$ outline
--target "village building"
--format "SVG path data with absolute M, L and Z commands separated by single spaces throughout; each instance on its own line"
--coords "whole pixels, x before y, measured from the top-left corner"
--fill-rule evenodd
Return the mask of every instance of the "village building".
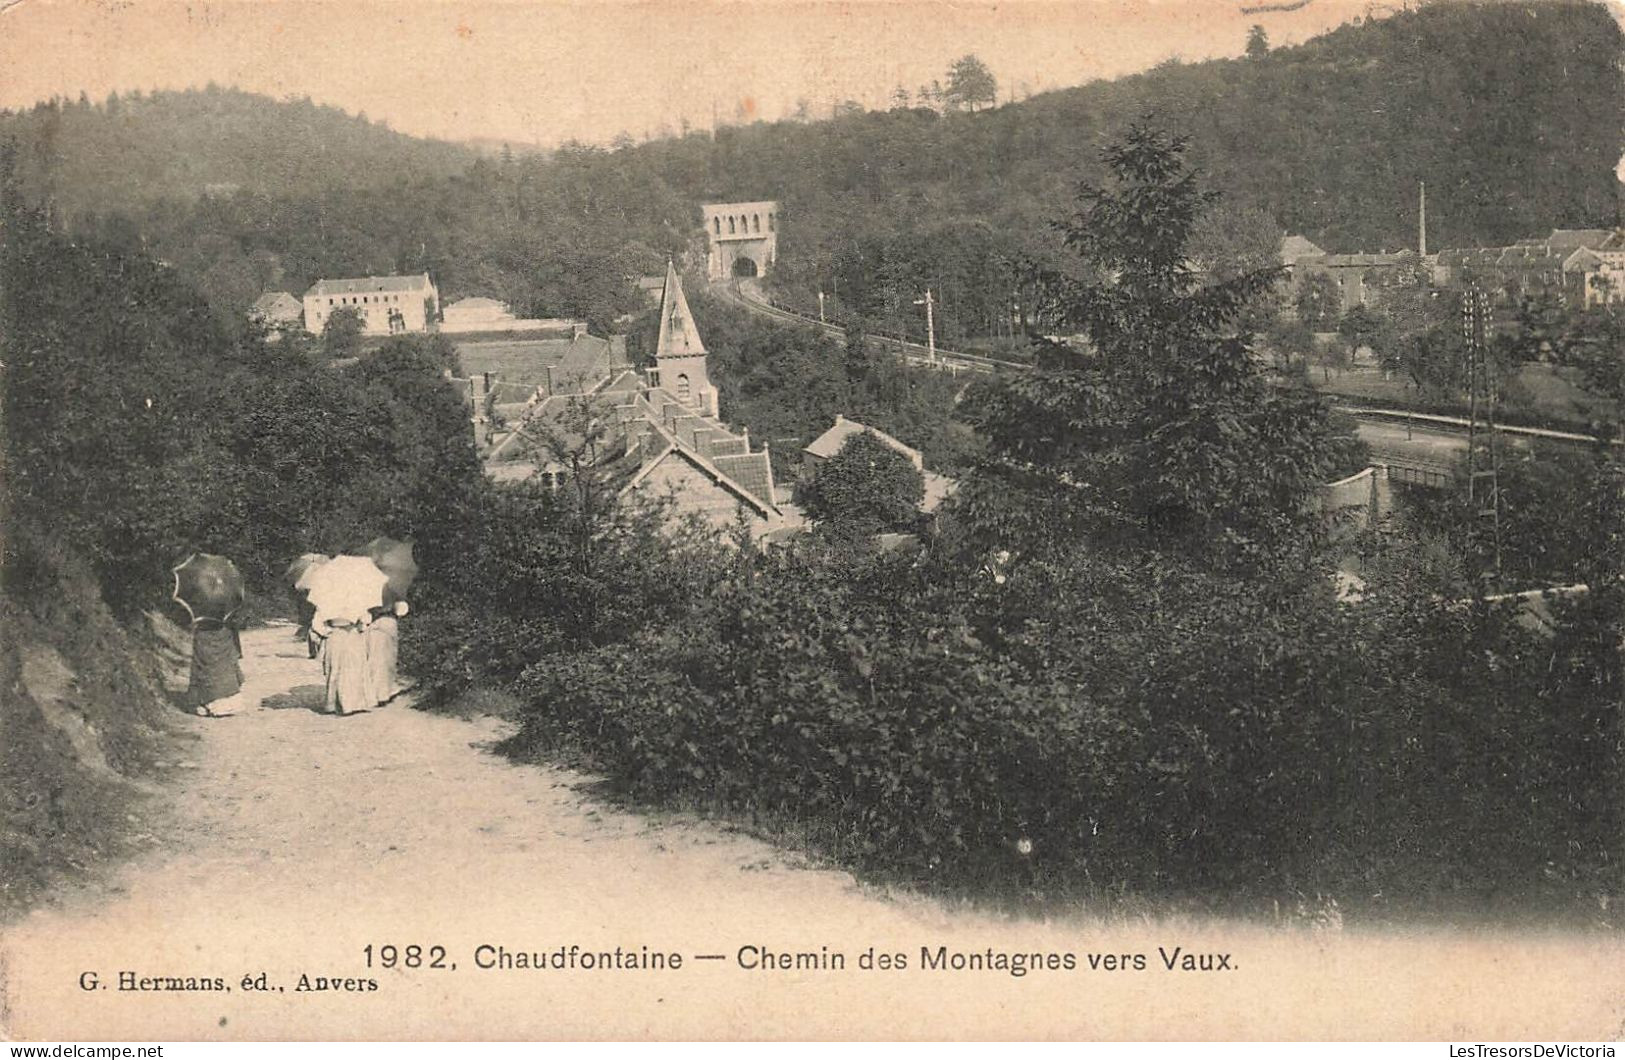
M 1437 286 L 1453 288 L 1477 285 L 1504 302 L 1544 294 L 1560 296 L 1571 305 L 1588 307 L 1625 300 L 1625 229 L 1554 229 L 1547 236 L 1523 240 L 1504 247 L 1446 249 L 1433 261 L 1432 278 Z
M 1326 255 L 1326 251 L 1305 237 L 1297 234 L 1287 234 L 1281 241 L 1278 254 L 1281 265 L 1291 270 L 1301 259 L 1320 258 Z
M 715 529 L 730 530 L 742 520 L 753 539 L 761 540 L 793 528 L 800 520 L 776 487 L 768 447 L 754 447 L 747 431 L 732 429 L 719 418 L 717 392 L 709 377 L 705 349 L 674 267 L 669 264 L 662 293 L 654 367 L 640 371 L 624 362 L 624 346 L 607 345 L 565 369 L 557 366 L 546 381 L 515 386 L 491 374 L 462 381 L 473 405 L 474 429 L 488 475 L 499 481 L 537 480 L 552 488 L 565 487 L 577 461 L 585 461 L 624 497 L 670 498 L 675 518 L 695 517 Z
M 852 437 L 859 434 L 867 434 L 904 456 L 921 475 L 924 489 L 920 510 L 928 514 L 934 513 L 956 486 L 954 480 L 925 468 L 923 453 L 882 431 L 837 413 L 836 423 L 803 449 L 804 471 L 810 472 L 839 453 Z
M 438 290 L 427 273 L 413 276 L 389 276 L 348 279 L 318 280 L 305 294 L 303 299 L 306 329 L 320 335 L 332 313 L 342 309 L 354 309 L 360 316 L 365 334 L 381 335 L 428 331 L 438 320 L 440 309 Z
M 1581 247 L 1564 259 L 1565 295 L 1572 304 L 1587 308 L 1616 303 L 1625 302 L 1625 233 L 1616 233 L 1611 240 L 1597 247 Z
M 289 293 L 284 291 L 271 291 L 263 294 L 254 302 L 249 312 L 251 318 L 271 328 L 297 326 L 302 323 L 303 310 L 300 302 Z
M 1318 273 L 1329 276 L 1336 285 L 1339 296 L 1339 313 L 1345 313 L 1357 306 L 1369 306 L 1379 300 L 1381 290 L 1388 287 L 1404 285 L 1408 275 L 1421 267 L 1421 258 L 1413 250 L 1393 253 L 1374 253 L 1324 254 L 1299 258 L 1294 264 L 1294 274 L 1312 275 Z

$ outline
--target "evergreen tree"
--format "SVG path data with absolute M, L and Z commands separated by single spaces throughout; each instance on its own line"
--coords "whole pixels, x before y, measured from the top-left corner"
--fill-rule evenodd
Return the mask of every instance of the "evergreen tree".
M 960 504 L 972 528 L 1009 546 L 1045 552 L 1081 535 L 1097 546 L 1168 549 L 1223 565 L 1260 566 L 1313 531 L 1307 501 L 1340 456 L 1321 402 L 1308 392 L 1281 389 L 1265 380 L 1233 326 L 1244 308 L 1278 280 L 1276 267 L 1201 286 L 1189 265 L 1188 244 L 1195 223 L 1213 200 L 1184 165 L 1185 139 L 1137 125 L 1103 153 L 1113 187 L 1081 186 L 1076 214 L 1058 227 L 1065 243 L 1084 258 L 1084 278 L 1050 274 L 1046 280 L 1053 313 L 1087 338 L 1091 353 L 1057 352 L 1039 371 L 980 388 L 967 399 L 967 415 L 990 437 L 992 459 Z

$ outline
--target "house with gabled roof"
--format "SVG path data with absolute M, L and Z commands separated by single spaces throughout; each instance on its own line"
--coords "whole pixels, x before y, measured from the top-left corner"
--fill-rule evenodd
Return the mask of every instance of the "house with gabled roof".
M 1290 269 L 1303 259 L 1325 257 L 1326 251 L 1302 235 L 1288 234 L 1282 238 L 1278 251 L 1280 265 Z
M 883 431 L 837 413 L 836 423 L 803 449 L 805 466 L 808 470 L 837 455 L 854 435 L 868 434 L 908 459 L 922 477 L 923 493 L 920 510 L 928 514 L 933 513 L 957 486 L 954 480 L 926 468 L 922 453 Z
M 1538 293 L 1559 293 L 1573 305 L 1594 305 L 1625 299 L 1625 230 L 1596 228 L 1592 229 L 1554 229 L 1546 236 L 1520 240 L 1506 247 L 1463 248 L 1441 251 L 1434 264 L 1433 277 L 1435 284 L 1454 287 L 1476 284 L 1495 293 L 1498 298 L 1513 299 Z
M 302 319 L 302 308 L 300 302 L 289 293 L 284 291 L 268 291 L 259 296 L 253 304 L 249 312 L 250 317 L 269 327 L 275 328 L 301 324 Z

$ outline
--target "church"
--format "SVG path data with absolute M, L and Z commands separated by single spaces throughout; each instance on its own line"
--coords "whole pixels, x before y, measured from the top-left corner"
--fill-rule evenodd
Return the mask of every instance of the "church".
M 731 530 L 742 517 L 754 540 L 794 528 L 799 522 L 774 478 L 767 446 L 754 447 L 747 430 L 734 431 L 720 419 L 717 392 L 708 374 L 706 351 L 674 265 L 669 261 L 661 296 L 654 367 L 642 370 L 606 359 L 577 367 L 572 376 L 549 373 L 549 385 L 535 387 L 522 401 L 501 402 L 509 385 L 490 377 L 464 381 L 474 405 L 475 427 L 488 474 L 500 481 L 538 479 L 555 488 L 567 485 L 572 464 L 585 459 L 617 483 L 621 497 L 670 498 L 676 517 L 694 516 L 716 529 Z

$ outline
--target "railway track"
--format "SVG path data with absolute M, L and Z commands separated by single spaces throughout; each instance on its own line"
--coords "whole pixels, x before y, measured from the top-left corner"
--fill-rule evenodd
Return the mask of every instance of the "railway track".
M 963 371 L 987 374 L 1003 371 L 1028 371 L 1033 367 L 1029 364 L 938 348 L 934 359 L 926 346 L 876 334 L 870 338 L 881 348 L 897 350 L 912 365 L 957 373 Z M 1404 424 L 1408 431 L 1435 435 L 1466 436 L 1470 421 L 1463 417 L 1411 412 L 1407 410 L 1367 405 L 1337 404 L 1334 408 L 1364 423 L 1389 426 Z M 844 328 L 774 304 L 753 280 L 738 280 L 711 284 L 713 294 L 758 315 L 819 330 L 832 337 L 844 338 Z M 1538 441 L 1573 446 L 1588 446 L 1596 443 L 1596 439 L 1586 434 L 1502 424 L 1496 424 L 1496 430 L 1506 436 L 1528 442 Z M 1610 444 L 1618 447 L 1624 443 L 1614 439 Z
M 924 345 L 882 335 L 870 335 L 871 340 L 880 348 L 897 350 L 912 365 L 957 373 L 963 371 L 989 373 L 1004 370 L 1029 370 L 1032 365 L 937 347 L 935 355 Z M 815 328 L 834 338 L 844 338 L 845 331 L 842 326 L 828 323 L 774 304 L 752 280 L 712 283 L 711 290 L 716 296 L 757 314 L 784 322 Z

